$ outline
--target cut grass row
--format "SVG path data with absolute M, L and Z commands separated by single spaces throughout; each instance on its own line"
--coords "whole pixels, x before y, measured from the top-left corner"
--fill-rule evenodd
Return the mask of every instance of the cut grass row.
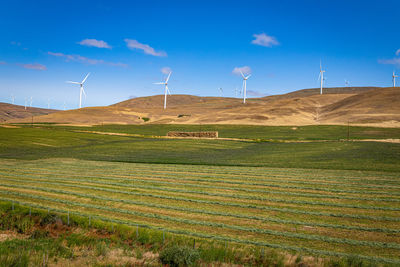
M 156 179 L 173 180 L 177 180 L 191 182 L 211 183 L 214 184 L 219 183 L 223 184 L 253 186 L 263 187 L 294 188 L 324 191 L 329 190 L 336 190 L 335 193 L 340 192 L 346 193 L 363 192 L 367 194 L 375 193 L 377 190 L 379 194 L 383 189 L 390 190 L 396 190 L 400 189 L 400 186 L 388 185 L 367 185 L 346 183 L 346 187 L 377 189 L 365 192 L 365 190 L 359 191 L 353 190 L 341 191 L 337 187 L 342 188 L 344 183 L 330 183 L 314 182 L 293 180 L 289 178 L 276 180 L 267 178 L 258 180 L 254 182 L 243 182 L 247 178 L 244 178 L 218 177 L 220 179 L 209 179 L 189 178 L 191 175 L 155 175 L 148 172 L 143 173 L 135 170 L 134 174 L 125 174 L 116 176 L 112 174 L 105 175 L 104 172 L 98 172 L 98 175 L 92 175 L 96 172 L 90 171 L 89 174 L 83 174 L 81 171 L 80 174 L 72 174 L 63 170 L 52 170 L 52 173 L 45 169 L 24 169 L 23 170 L 19 169 L 14 169 L 11 171 L 22 173 L 34 174 L 36 173 L 56 175 L 81 176 L 102 179 L 100 178 L 115 179 L 114 177 L 118 177 L 119 180 L 124 180 L 121 178 L 129 178 L 131 180 L 140 180 L 144 177 Z M 291 186 L 290 184 L 299 184 L 314 185 L 314 187 L 303 187 Z M 10 172 L 10 169 L 0 169 L 0 174 L 5 172 Z M 334 188 L 327 188 L 327 186 L 334 186 Z M 267 172 L 264 177 L 269 177 Z M 398 192 L 392 192 L 393 196 Z M 215 176 L 207 176 L 209 177 L 216 178 Z M 307 177 L 302 179 L 307 180 Z M 282 185 L 284 184 L 288 184 L 290 185 Z M 53 172 L 57 171 L 57 173 Z M 275 182 L 277 183 L 270 183 Z
M 41 188 L 42 187 L 12 185 L 0 184 L 0 186 L 10 188 L 20 188 L 38 191 L 54 193 L 58 194 L 69 195 L 96 200 L 109 201 L 117 203 L 123 203 L 154 208 L 165 209 L 171 209 L 169 210 L 209 215 L 213 215 L 236 218 L 255 220 L 266 222 L 270 222 L 282 224 L 287 224 L 300 225 L 312 227 L 324 227 L 328 228 L 352 230 L 373 232 L 394 233 L 400 233 L 400 229 L 378 228 L 365 227 L 319 223 L 307 222 L 296 220 L 288 220 L 270 217 L 256 216 L 240 214 L 236 214 L 227 212 L 217 212 L 209 210 L 188 208 L 182 207 L 177 207 L 169 205 L 155 204 L 146 202 L 127 199 L 118 199 L 89 194 L 79 193 L 71 191 Z
M 78 188 L 86 190 L 92 190 L 116 194 L 133 195 L 131 196 L 158 198 L 162 199 L 188 202 L 200 204 L 217 205 L 224 207 L 234 207 L 239 208 L 272 211 L 287 213 L 308 215 L 317 216 L 324 216 L 340 218 L 346 218 L 368 220 L 381 221 L 400 222 L 400 218 L 396 217 L 363 215 L 361 214 L 352 214 L 328 212 L 323 212 L 304 210 L 293 208 L 284 208 L 269 206 L 263 206 L 254 204 L 240 203 L 236 203 L 229 201 L 222 201 L 208 200 L 196 199 L 192 197 L 182 197 L 170 196 L 163 194 L 156 194 L 152 193 L 128 191 L 108 188 L 88 185 L 76 184 L 69 184 L 44 181 L 32 181 L 35 183 L 58 186 Z M 21 182 L 21 180 L 13 179 L 7 179 L 8 181 Z
M 303 239 L 331 243 L 335 243 L 356 246 L 365 246 L 389 249 L 400 249 L 400 244 L 396 243 L 392 243 L 371 241 L 365 241 L 343 238 L 336 238 L 324 236 L 289 232 L 283 232 L 271 230 L 245 227 L 234 225 L 229 225 L 221 223 L 201 221 L 188 219 L 178 218 L 170 216 L 160 215 L 156 213 L 146 213 L 124 209 L 118 208 L 112 208 L 102 205 L 84 204 L 79 202 L 52 198 L 8 191 L 1 191 L 1 193 L 7 195 L 11 195 L 23 197 L 23 198 L 43 200 L 50 202 L 61 203 L 66 205 L 106 211 L 116 213 L 127 214 L 140 217 L 159 219 L 172 223 L 180 223 L 192 225 L 208 226 L 214 228 L 228 229 L 247 232 L 271 235 L 289 238 Z
M 182 230 L 171 229 L 133 223 L 134 222 L 118 219 L 113 219 L 108 217 L 96 215 L 91 215 L 92 218 L 105 222 L 119 224 L 134 227 L 138 226 L 147 228 L 158 231 L 166 231 L 173 234 L 182 235 L 208 240 L 212 240 L 242 244 L 267 247 L 271 248 L 300 253 L 305 253 L 313 255 L 317 255 L 339 257 L 347 257 L 349 258 L 354 257 L 372 262 L 391 264 L 400 264 L 400 260 L 396 258 L 388 258 L 347 253 L 316 249 L 311 249 L 306 247 L 290 246 L 281 244 L 277 244 L 259 241 L 255 241 L 237 238 L 228 237 L 220 235 L 216 236 L 211 234 L 207 234 Z M 29 202 L 19 201 L 15 201 L 14 199 L 6 198 L 0 198 L 0 200 L 8 202 L 14 202 L 21 205 L 38 209 L 47 210 L 49 207 L 38 204 L 33 204 Z M 73 215 L 88 218 L 90 214 L 74 211 Z M 52 208 L 51 211 L 66 214 L 68 211 L 58 208 Z
M 384 206 L 359 205 L 353 204 L 343 204 L 328 202 L 319 202 L 313 201 L 295 200 L 281 199 L 271 198 L 267 198 L 260 196 L 217 193 L 205 191 L 186 190 L 186 189 L 169 188 L 157 186 L 146 186 L 135 184 L 136 185 L 131 185 L 124 183 L 120 183 L 104 181 L 90 180 L 90 183 L 100 185 L 105 185 L 121 187 L 127 188 L 137 188 L 149 190 L 154 190 L 168 192 L 178 193 L 193 194 L 209 196 L 226 198 L 235 199 L 252 200 L 265 201 L 276 203 L 280 203 L 302 205 L 311 205 L 333 207 L 347 208 L 358 209 L 375 210 L 390 211 L 400 211 L 400 207 Z M 46 180 L 50 180 L 48 177 L 38 176 L 28 176 L 8 174 L 2 176 L 9 176 L 14 177 Z M 69 181 L 78 182 L 89 182 L 88 179 L 56 178 L 53 177 L 50 179 L 67 182 Z M 175 183 L 173 184 L 180 185 Z
M 13 170 L 12 174 L 9 172 L 0 171 L 0 175 L 6 176 L 9 175 L 17 175 L 16 172 L 17 171 L 19 175 L 30 174 L 35 174 L 48 177 L 66 176 L 71 177 L 79 177 L 103 180 L 115 180 L 121 182 L 128 182 L 135 183 L 140 182 L 158 184 L 167 184 L 177 186 L 185 186 L 201 188 L 219 189 L 233 191 L 239 191 L 253 193 L 274 194 L 291 196 L 315 198 L 352 200 L 365 201 L 400 202 L 399 198 L 392 198 L 396 195 L 391 192 L 387 192 L 380 190 L 377 194 L 384 194 L 392 196 L 384 198 L 368 197 L 358 197 L 346 196 L 334 194 L 309 193 L 286 191 L 279 191 L 268 188 L 259 189 L 239 187 L 236 185 L 252 186 L 256 184 L 248 183 L 239 183 L 220 180 L 212 180 L 192 179 L 175 177 L 153 176 L 145 176 L 151 179 L 141 179 L 137 177 L 142 177 L 139 172 L 129 176 L 123 176 L 131 178 L 125 178 L 106 175 L 99 176 L 95 175 L 77 174 L 72 174 L 69 172 L 58 171 L 57 173 L 44 171 L 38 172 L 27 171 L 25 170 Z M 169 182 L 169 179 L 184 181 L 190 181 L 203 182 L 200 184 Z M 233 184 L 237 187 L 228 187 L 218 186 L 214 185 L 221 181 L 221 183 Z M 268 184 L 257 184 L 257 188 L 261 188 L 261 186 L 270 187 L 275 187 Z M 360 191 L 364 194 L 370 195 L 376 193 L 372 191 Z M 304 188 L 302 187 L 298 189 L 304 190 Z M 209 184 L 215 184 L 213 185 L 207 185 Z

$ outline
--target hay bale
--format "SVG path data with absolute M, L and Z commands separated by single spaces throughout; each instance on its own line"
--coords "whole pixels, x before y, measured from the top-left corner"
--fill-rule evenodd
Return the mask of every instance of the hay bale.
M 211 131 L 193 132 L 185 132 L 175 131 L 171 131 L 167 133 L 167 136 L 172 137 L 189 137 L 206 138 L 218 138 L 218 131 Z

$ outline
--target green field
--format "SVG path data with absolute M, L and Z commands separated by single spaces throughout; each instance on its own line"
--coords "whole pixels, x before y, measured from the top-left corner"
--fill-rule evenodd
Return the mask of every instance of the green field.
M 242 132 L 232 126 L 217 126 L 221 137 L 260 139 L 275 139 L 268 142 L 257 140 L 191 140 L 150 138 L 150 135 L 163 135 L 170 130 L 182 130 L 181 126 L 152 126 L 141 128 L 137 126 L 99 126 L 94 128 L 49 126 L 39 128 L 0 128 L 0 199 L 47 207 L 54 209 L 107 218 L 131 225 L 138 224 L 198 238 L 274 248 L 295 253 L 323 256 L 343 256 L 356 255 L 363 259 L 400 264 L 400 144 L 393 143 L 341 141 L 333 137 L 347 127 L 325 126 L 293 130 L 289 127 L 243 127 Z M 351 128 L 355 139 L 400 138 L 398 129 Z M 118 136 L 76 132 L 86 130 L 149 135 L 149 137 Z M 282 142 L 279 140 L 315 140 L 318 132 L 323 133 L 320 139 L 309 142 Z M 288 130 L 298 134 L 285 135 Z M 187 126 L 186 130 L 192 130 L 194 126 Z M 274 137 L 267 138 L 267 131 Z

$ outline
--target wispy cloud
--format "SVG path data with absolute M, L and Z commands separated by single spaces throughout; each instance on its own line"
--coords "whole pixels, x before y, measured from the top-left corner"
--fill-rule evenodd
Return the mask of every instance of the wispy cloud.
M 21 46 L 21 43 L 19 42 L 13 41 L 9 43 L 12 45 L 19 46 Z
M 255 38 L 251 43 L 257 45 L 268 47 L 271 47 L 275 45 L 279 45 L 280 44 L 275 37 L 267 35 L 268 34 L 262 33 L 260 34 L 253 34 L 254 39 Z
M 249 96 L 253 96 L 260 97 L 268 96 L 268 94 L 253 90 L 247 90 L 246 92 Z
M 245 75 L 250 74 L 251 72 L 251 68 L 248 66 L 244 66 L 242 67 L 235 67 L 232 72 L 233 74 L 241 76 L 241 72 Z
M 378 63 L 381 64 L 396 65 L 400 67 L 400 57 L 393 57 L 395 58 L 387 59 L 380 59 L 379 58 Z M 398 49 L 395 53 L 396 56 L 400 56 L 400 49 Z
M 17 65 L 27 69 L 37 70 L 44 71 L 42 70 L 47 70 L 46 66 L 45 66 L 41 64 L 35 63 L 33 64 L 17 64 Z
M 162 73 L 164 74 L 168 74 L 173 71 L 172 70 L 170 67 L 169 67 L 163 67 L 161 70 Z
M 85 39 L 78 43 L 78 44 L 91 47 L 105 48 L 109 49 L 113 48 L 106 42 L 101 40 L 91 39 Z
M 133 49 L 131 50 L 136 49 L 143 50 L 144 53 L 150 55 L 156 56 L 163 57 L 167 56 L 166 52 L 162 51 L 155 51 L 155 49 L 146 44 L 139 43 L 137 40 L 127 39 L 123 40 L 126 42 L 128 48 Z
M 5 61 L 0 61 L 0 65 L 4 65 L 7 64 Z
M 72 61 L 78 62 L 91 65 L 103 64 L 106 65 L 120 67 L 128 67 L 128 64 L 122 63 L 107 62 L 107 61 L 97 59 L 93 59 L 85 57 L 78 55 L 71 55 L 60 53 L 48 52 L 49 55 L 57 57 L 64 58 L 67 62 Z
M 397 65 L 400 66 L 400 58 L 393 58 L 391 59 L 382 59 L 378 60 L 378 63 L 383 64 L 393 65 Z

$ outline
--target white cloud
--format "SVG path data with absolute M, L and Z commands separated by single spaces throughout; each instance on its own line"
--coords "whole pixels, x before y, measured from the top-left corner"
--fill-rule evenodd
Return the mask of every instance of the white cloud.
M 93 59 L 89 58 L 78 55 L 69 55 L 61 53 L 48 52 L 48 54 L 52 56 L 64 58 L 67 62 L 70 61 L 74 61 L 88 64 L 93 65 L 102 64 L 111 66 L 122 67 L 128 67 L 128 65 L 124 63 L 118 63 L 103 61 L 105 60 Z
M 44 71 L 42 70 L 47 70 L 46 66 L 45 66 L 41 64 L 36 63 L 34 64 L 16 64 L 24 68 L 28 69 L 39 70 Z
M 101 40 L 91 39 L 85 39 L 78 43 L 78 44 L 91 47 L 106 48 L 111 49 L 112 47 L 106 42 Z
M 267 35 L 268 34 L 262 33 L 260 34 L 253 34 L 253 36 L 255 39 L 250 43 L 254 44 L 267 47 L 271 47 L 275 45 L 279 45 L 279 43 L 275 37 Z
M 248 66 L 244 66 L 242 67 L 235 67 L 232 72 L 233 74 L 241 76 L 241 72 L 245 75 L 247 75 L 251 73 L 251 68 Z
M 164 74 L 168 74 L 173 71 L 172 70 L 170 67 L 169 67 L 163 67 L 161 70 L 162 73 Z
M 155 49 L 146 44 L 139 43 L 137 40 L 126 39 L 124 40 L 126 43 L 128 48 L 133 49 L 131 50 L 136 49 L 143 50 L 144 53 L 150 55 L 163 57 L 167 56 L 166 52 L 162 51 L 155 51 Z
M 5 65 L 7 63 L 4 61 L 0 61 L 0 65 Z
M 383 64 L 393 65 L 397 65 L 400 66 L 400 58 L 393 58 L 391 59 L 382 59 L 378 60 L 378 63 Z
M 398 49 L 395 54 L 397 55 L 395 56 L 400 56 L 400 49 Z

